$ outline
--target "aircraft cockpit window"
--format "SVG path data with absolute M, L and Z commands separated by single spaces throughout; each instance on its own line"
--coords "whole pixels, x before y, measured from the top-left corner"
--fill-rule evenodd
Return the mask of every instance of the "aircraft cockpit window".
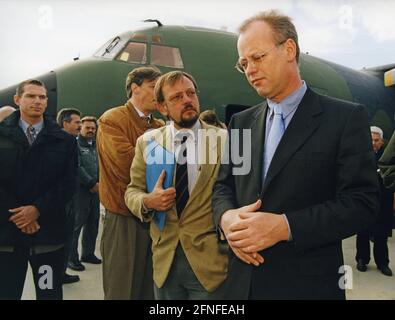
M 126 41 L 122 39 L 118 36 L 113 39 L 110 40 L 97 51 L 94 55 L 94 56 L 104 58 L 109 58 L 111 59 L 115 57 L 124 45 Z
M 130 42 L 119 55 L 118 54 L 117 60 L 122 61 L 129 63 L 144 64 L 146 64 L 147 60 L 147 45 L 144 43 L 134 42 Z
M 180 69 L 184 68 L 183 62 L 181 56 L 179 48 L 170 47 L 157 45 L 151 45 L 151 64 L 160 66 L 176 68 L 180 68 Z

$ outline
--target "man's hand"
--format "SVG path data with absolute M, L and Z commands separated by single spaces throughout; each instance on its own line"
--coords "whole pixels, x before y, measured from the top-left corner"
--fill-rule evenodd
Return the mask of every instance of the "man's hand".
M 263 258 L 257 251 L 248 253 L 244 252 L 239 248 L 235 247 L 229 240 L 228 237 L 231 233 L 230 227 L 235 224 L 241 221 L 240 215 L 243 213 L 247 213 L 257 211 L 261 206 L 261 201 L 259 200 L 252 204 L 237 209 L 229 210 L 224 213 L 221 218 L 220 224 L 223 231 L 225 235 L 232 250 L 238 258 L 248 264 L 253 264 L 256 266 L 258 266 L 264 262 Z
M 21 229 L 22 233 L 29 234 L 33 234 L 40 230 L 40 226 L 37 221 L 33 221 L 32 223 Z
M 30 224 L 38 219 L 39 215 L 40 215 L 38 210 L 35 206 L 29 205 L 27 206 L 23 206 L 8 210 L 13 213 L 14 213 L 9 219 L 9 221 L 13 222 L 20 229 L 27 227 Z
M 154 188 L 151 193 L 147 194 L 143 199 L 144 206 L 149 210 L 164 211 L 168 211 L 173 207 L 175 203 L 176 194 L 176 190 L 173 186 L 167 189 L 163 189 L 163 184 L 166 173 L 163 169 L 156 183 Z
M 227 237 L 229 242 L 233 247 L 241 249 L 243 252 L 248 253 L 256 252 L 270 247 L 281 241 L 287 241 L 289 236 L 288 225 L 283 215 L 264 212 L 244 212 L 239 215 L 241 220 L 232 224 L 229 228 L 230 232 Z
M 99 183 L 96 183 L 89 191 L 92 193 L 98 193 L 99 191 Z

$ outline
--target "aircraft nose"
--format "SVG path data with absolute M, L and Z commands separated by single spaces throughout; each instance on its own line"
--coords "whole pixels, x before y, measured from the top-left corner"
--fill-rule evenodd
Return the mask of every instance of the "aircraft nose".
M 57 109 L 57 77 L 55 71 L 52 71 L 45 74 L 41 75 L 37 77 L 33 77 L 30 79 L 37 79 L 43 82 L 47 90 L 48 100 L 47 108 L 45 113 L 53 117 L 56 117 Z M 14 103 L 14 95 L 16 94 L 16 90 L 19 85 L 20 84 L 16 84 L 11 86 L 4 89 L 0 90 L 0 107 L 6 105 L 17 107 Z

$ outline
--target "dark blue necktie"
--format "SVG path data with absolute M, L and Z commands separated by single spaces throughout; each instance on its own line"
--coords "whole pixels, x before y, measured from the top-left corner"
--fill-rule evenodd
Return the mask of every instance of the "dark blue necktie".
M 178 155 L 176 170 L 176 182 L 175 180 L 176 188 L 176 205 L 178 217 L 180 217 L 187 203 L 189 198 L 188 183 L 188 175 L 187 160 L 186 162 L 187 156 L 187 151 L 186 144 L 187 136 L 184 136 L 181 142 L 180 151 Z

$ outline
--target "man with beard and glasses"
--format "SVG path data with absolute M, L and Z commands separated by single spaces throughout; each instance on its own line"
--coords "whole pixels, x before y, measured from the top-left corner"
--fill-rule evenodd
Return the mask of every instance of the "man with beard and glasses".
M 155 298 L 160 299 L 246 299 L 247 291 L 233 290 L 239 286 L 234 281 L 241 281 L 232 272 L 231 262 L 228 261 L 228 248 L 221 247 L 216 238 L 216 231 L 213 221 L 211 203 L 212 189 L 217 176 L 221 158 L 222 142 L 225 142 L 226 130 L 211 126 L 199 120 L 199 103 L 196 83 L 191 75 L 180 71 L 173 71 L 162 76 L 154 87 L 158 110 L 170 120 L 165 127 L 148 132 L 137 140 L 136 152 L 130 171 L 131 181 L 125 193 L 125 202 L 132 213 L 143 221 L 151 221 L 150 232 L 152 243 L 155 290 Z M 166 165 L 174 164 L 174 178 L 169 188 L 163 186 L 167 171 L 162 171 L 152 191 L 148 192 L 147 181 L 149 162 L 147 157 L 153 153 L 147 147 L 151 142 L 155 142 L 153 152 L 164 149 L 173 156 L 166 158 Z M 158 227 L 156 211 L 165 213 L 165 223 L 163 228 Z

